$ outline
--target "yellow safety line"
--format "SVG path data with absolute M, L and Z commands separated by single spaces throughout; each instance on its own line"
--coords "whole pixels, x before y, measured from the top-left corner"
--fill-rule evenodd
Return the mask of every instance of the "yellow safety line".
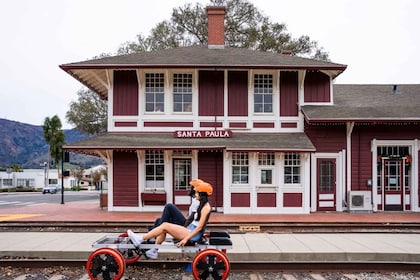
M 0 221 L 8 221 L 18 219 L 28 218 L 32 217 L 41 216 L 44 214 L 0 214 Z

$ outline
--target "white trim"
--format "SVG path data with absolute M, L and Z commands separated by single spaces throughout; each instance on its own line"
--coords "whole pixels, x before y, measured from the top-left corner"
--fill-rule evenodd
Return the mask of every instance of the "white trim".
M 318 197 L 317 192 L 317 176 L 318 172 L 317 161 L 318 159 L 327 158 L 331 158 L 335 159 L 336 163 L 336 187 L 335 194 L 336 192 L 335 209 L 337 211 L 343 211 L 343 200 L 345 200 L 345 192 L 343 192 L 345 179 L 344 165 L 345 167 L 343 152 L 337 153 L 316 153 L 312 154 L 311 159 L 311 164 L 313 172 L 311 178 L 311 205 L 310 209 L 312 213 L 317 211 L 317 201 Z
M 372 163 L 372 196 L 373 210 L 374 212 L 378 211 L 378 204 L 382 204 L 383 209 L 385 205 L 385 197 L 378 194 L 377 187 L 378 184 L 377 179 L 378 175 L 376 166 L 377 162 L 377 146 L 407 146 L 411 148 L 412 163 L 410 171 L 411 172 L 410 181 L 411 188 L 410 189 L 411 193 L 409 201 L 410 201 L 411 212 L 420 212 L 419 201 L 418 197 L 419 183 L 418 177 L 419 177 L 418 169 L 419 159 L 418 160 L 419 143 L 418 139 L 408 140 L 380 140 L 374 139 L 371 141 Z M 403 211 L 405 211 L 405 205 L 403 205 Z M 405 189 L 404 187 L 403 193 L 405 193 Z M 384 212 L 384 209 L 380 210 Z

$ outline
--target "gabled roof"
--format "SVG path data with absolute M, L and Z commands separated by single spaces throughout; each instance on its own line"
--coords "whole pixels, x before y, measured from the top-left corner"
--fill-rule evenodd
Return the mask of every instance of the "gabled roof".
M 330 106 L 312 105 L 306 105 L 301 108 L 305 117 L 308 122 L 378 122 L 420 122 L 420 84 L 412 85 L 394 85 L 390 84 L 386 85 L 354 85 L 334 84 L 333 91 L 334 104 Z
M 288 55 L 257 51 L 240 48 L 234 48 L 212 49 L 205 46 L 196 46 L 192 47 L 184 47 L 160 50 L 149 52 L 143 52 L 90 60 L 79 62 L 60 65 L 60 68 L 68 73 L 85 85 L 105 98 L 107 97 L 107 86 L 109 83 L 109 77 L 106 71 L 108 69 L 167 68 L 187 68 L 210 69 L 274 69 L 297 70 L 301 69 L 326 71 L 334 78 L 346 69 L 346 65 Z
M 232 151 L 271 151 L 312 152 L 316 149 L 305 133 L 264 133 L 233 133 L 232 137 L 228 138 L 175 138 L 172 133 L 113 133 L 109 132 L 99 135 L 74 143 L 64 145 L 63 149 L 77 152 L 95 154 L 100 151 L 111 150 L 132 150 L 171 149 L 175 150 L 180 149 L 201 149 L 205 150 L 212 149 Z

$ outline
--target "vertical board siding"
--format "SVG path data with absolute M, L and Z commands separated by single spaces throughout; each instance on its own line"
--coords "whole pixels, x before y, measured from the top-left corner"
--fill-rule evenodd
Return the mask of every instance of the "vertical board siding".
M 209 199 L 212 207 L 223 207 L 223 153 L 220 151 L 200 151 L 198 155 L 198 177 L 203 180 L 209 183 L 213 186 L 213 193 Z
M 281 72 L 280 77 L 280 116 L 298 116 L 298 72 Z
M 250 207 L 250 193 L 232 193 L 231 196 L 231 207 Z
M 228 116 L 248 116 L 248 71 L 229 71 L 228 74 Z
M 199 116 L 224 116 L 224 71 L 199 71 L 199 91 L 198 95 L 199 103 Z
M 353 190 L 363 190 L 368 188 L 366 184 L 367 180 L 372 178 L 372 159 L 371 144 L 373 139 L 382 140 L 411 140 L 420 138 L 420 131 L 416 125 L 405 125 L 401 126 L 392 124 L 388 125 L 373 124 L 366 126 L 355 126 L 353 130 L 352 139 L 352 172 L 351 177 Z
M 139 206 L 138 177 L 138 166 L 137 153 L 133 152 L 124 152 L 114 151 L 113 158 L 113 176 L 114 180 L 113 185 L 113 206 Z
M 325 126 L 319 125 L 309 125 L 305 124 L 305 132 L 309 138 L 316 148 L 316 152 L 320 152 L 335 153 L 339 152 L 344 149 L 346 149 L 346 126 L 344 125 Z
M 302 193 L 284 193 L 283 196 L 283 207 L 302 207 L 303 205 L 303 200 Z
M 135 116 L 139 113 L 138 106 L 139 99 L 138 92 L 138 84 L 136 71 L 132 70 L 127 71 L 114 71 L 114 78 L 113 101 L 113 116 L 128 115 Z
M 326 75 L 321 72 L 308 71 L 305 76 L 304 89 L 304 102 L 330 102 L 331 99 L 330 94 L 330 78 Z
M 275 207 L 277 206 L 276 202 L 277 194 L 275 193 L 258 193 L 257 196 L 257 207 Z

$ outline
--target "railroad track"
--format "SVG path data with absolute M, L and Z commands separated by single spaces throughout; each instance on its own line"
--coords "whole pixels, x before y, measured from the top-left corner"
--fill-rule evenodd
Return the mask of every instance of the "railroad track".
M 420 263 L 388 262 L 311 262 L 262 262 L 248 261 L 244 262 L 240 261 L 231 261 L 230 263 L 232 272 L 241 272 L 245 271 L 262 272 L 279 272 L 283 271 L 292 272 L 301 272 L 314 271 L 318 272 L 329 271 L 345 271 L 349 272 L 360 271 L 404 272 L 420 272 Z M 31 268 L 58 267 L 83 267 L 87 264 L 85 259 L 25 259 L 21 258 L 5 259 L 0 259 L 0 267 L 9 267 L 20 268 L 18 267 Z M 169 270 L 174 269 L 183 269 L 186 265 L 191 263 L 191 260 L 140 260 L 135 263 L 128 265 L 134 267 L 143 267 L 155 269 Z
M 275 263 L 259 262 L 231 262 L 231 270 L 229 279 L 255 280 L 266 279 L 281 279 L 290 280 L 311 279 L 320 280 L 343 279 L 416 279 L 420 276 L 420 264 L 416 263 L 321 263 L 294 262 L 292 263 L 284 262 Z M 9 272 L 15 269 L 20 269 L 6 279 L 38 279 L 67 279 L 66 271 L 72 271 L 71 279 L 76 279 L 84 280 L 89 279 L 85 271 L 86 260 L 74 259 L 70 260 L 50 259 L 0 259 L 0 272 L 2 267 L 7 267 Z M 124 279 L 140 279 L 138 277 L 145 274 L 153 275 L 157 279 L 170 279 L 166 278 L 189 280 L 194 278 L 184 269 L 189 262 L 173 260 L 169 262 L 166 260 L 141 260 L 128 266 L 126 275 Z M 25 272 L 22 275 L 20 271 Z

